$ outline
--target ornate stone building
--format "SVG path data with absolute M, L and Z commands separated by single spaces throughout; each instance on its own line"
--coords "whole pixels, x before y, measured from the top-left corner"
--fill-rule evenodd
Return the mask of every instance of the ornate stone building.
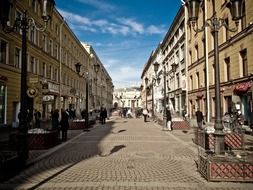
M 252 96 L 253 64 L 253 1 L 249 0 L 243 0 L 243 8 L 244 16 L 240 22 L 237 32 L 232 32 L 224 27 L 220 29 L 218 38 L 219 44 L 220 82 L 222 108 L 223 114 L 226 112 L 231 112 L 232 104 L 237 104 L 244 117 L 245 124 L 252 123 L 252 111 L 253 105 Z M 187 51 L 188 69 L 188 111 L 190 116 L 194 116 L 197 108 L 200 108 L 206 117 L 208 121 L 215 117 L 215 106 L 214 83 L 215 79 L 214 68 L 214 38 L 209 28 L 206 28 L 205 32 L 203 32 L 196 34 L 189 25 L 187 28 L 187 35 L 186 42 L 188 45 Z M 224 19 L 224 22 L 231 28 L 235 28 L 235 22 L 232 21 L 230 12 L 226 7 L 227 1 L 223 0 L 219 1 L 211 0 L 204 0 L 201 7 L 198 22 L 199 27 L 203 26 L 203 21 L 211 17 L 215 14 L 219 17 Z
M 100 96 L 100 104 L 105 104 L 110 108 L 112 104 L 112 97 L 113 87 L 112 80 L 93 49 L 84 47 L 75 35 L 58 11 L 55 9 L 53 13 L 51 21 L 48 23 L 47 28 L 44 32 L 39 31 L 34 27 L 30 27 L 27 34 L 27 50 L 28 84 L 29 106 L 31 110 L 35 109 L 41 111 L 43 120 L 49 119 L 51 115 L 50 112 L 55 109 L 75 109 L 77 114 L 85 107 L 86 91 L 85 78 L 80 76 L 76 73 L 75 64 L 80 62 L 81 66 L 81 73 L 89 73 L 89 84 L 92 90 L 90 90 L 90 100 L 89 109 L 99 105 L 94 105 L 91 100 L 95 93 L 93 89 L 97 86 Z M 0 28 L 0 125 L 9 124 L 16 125 L 20 104 L 20 90 L 21 58 L 21 32 L 17 29 L 10 33 L 6 33 Z M 12 7 L 8 24 L 12 27 L 15 20 L 21 17 L 26 10 L 28 17 L 32 17 L 36 24 L 43 24 L 40 16 L 40 5 L 37 0 L 26 0 L 22 1 L 15 1 Z M 94 64 L 99 63 L 101 68 L 97 74 L 99 77 L 99 83 L 95 83 L 92 77 L 94 77 Z M 102 83 L 102 86 L 97 85 Z

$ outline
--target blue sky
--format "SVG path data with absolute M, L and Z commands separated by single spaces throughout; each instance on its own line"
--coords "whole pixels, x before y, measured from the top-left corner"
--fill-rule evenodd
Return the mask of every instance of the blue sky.
M 70 0 L 56 0 L 56 7 L 65 19 L 79 40 L 84 43 L 88 43 L 92 45 L 101 61 L 110 75 L 116 88 L 131 86 L 141 81 L 140 77 L 145 64 L 150 56 L 152 50 L 156 48 L 158 44 L 164 37 L 180 6 L 181 2 L 180 0 Z

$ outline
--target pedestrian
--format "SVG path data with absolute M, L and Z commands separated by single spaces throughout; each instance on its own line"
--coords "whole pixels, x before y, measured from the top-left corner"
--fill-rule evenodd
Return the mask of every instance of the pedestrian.
M 52 114 L 52 130 L 58 130 L 59 122 L 59 110 L 57 109 L 53 111 Z
M 203 114 L 198 107 L 196 114 L 195 112 L 195 114 L 197 122 L 198 129 L 202 129 L 203 115 Z
M 85 119 L 85 115 L 86 111 L 85 109 L 81 111 L 81 115 L 82 119 Z
M 40 128 L 41 114 L 38 110 L 35 110 L 34 116 L 35 118 L 35 128 Z
M 63 110 L 62 108 L 61 115 L 61 120 L 60 122 L 62 134 L 62 141 L 66 141 L 67 139 L 67 133 L 69 126 L 69 121 L 68 123 L 69 116 L 68 112 Z
M 166 124 L 167 130 L 171 131 L 172 129 L 172 121 L 171 123 L 172 119 L 170 109 L 167 108 L 166 111 L 166 121 L 167 123 Z
M 100 116 L 101 124 L 105 124 L 107 116 L 107 111 L 103 106 L 100 111 Z
M 143 109 L 143 113 L 142 113 L 144 117 L 144 122 L 147 122 L 148 113 L 148 109 L 144 108 L 146 109 Z

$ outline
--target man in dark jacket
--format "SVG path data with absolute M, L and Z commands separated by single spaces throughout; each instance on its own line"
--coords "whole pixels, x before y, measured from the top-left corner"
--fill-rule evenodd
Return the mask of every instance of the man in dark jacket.
M 198 108 L 196 113 L 195 114 L 197 122 L 198 129 L 202 129 L 203 114 L 200 110 L 201 109 Z
M 69 126 L 68 117 L 69 119 L 69 113 L 66 111 L 62 110 L 61 113 L 61 120 L 60 122 L 62 134 L 62 141 L 66 141 L 67 139 L 67 133 Z
M 105 124 L 107 116 L 107 112 L 106 108 L 102 107 L 100 111 L 100 114 L 101 124 Z
M 167 122 L 166 120 L 167 124 L 166 122 L 167 126 L 166 124 L 167 127 L 167 130 L 171 131 L 172 129 L 172 121 L 171 123 L 172 120 L 171 113 L 169 109 L 167 107 L 166 112 L 166 116 Z

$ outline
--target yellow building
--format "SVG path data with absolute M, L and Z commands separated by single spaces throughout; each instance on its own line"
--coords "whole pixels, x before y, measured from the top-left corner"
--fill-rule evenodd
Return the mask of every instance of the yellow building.
M 249 0 L 243 0 L 243 6 L 244 16 L 239 24 L 237 32 L 231 32 L 223 26 L 219 31 L 218 41 L 219 43 L 219 55 L 220 77 L 220 85 L 222 109 L 223 113 L 227 112 L 231 112 L 232 104 L 236 104 L 244 116 L 245 124 L 252 123 L 252 115 L 253 103 L 252 98 L 253 62 L 253 1 Z M 215 102 L 214 83 L 215 79 L 214 68 L 214 38 L 210 28 L 206 27 L 205 32 L 196 33 L 189 24 L 187 28 L 186 42 L 188 46 L 187 50 L 188 72 L 188 111 L 190 116 L 194 116 L 198 107 L 204 114 L 208 121 L 215 117 Z M 225 24 L 229 26 L 229 28 L 235 28 L 235 24 L 232 20 L 231 15 L 228 8 L 225 7 L 228 1 L 222 0 L 218 1 L 212 0 L 204 0 L 201 7 L 198 22 L 199 27 L 203 26 L 204 20 L 211 17 L 215 14 L 220 18 L 224 19 Z
M 42 118 L 46 120 L 50 118 L 52 109 L 71 109 L 76 110 L 77 115 L 85 106 L 85 100 L 86 98 L 84 77 L 80 77 L 76 72 L 75 66 L 76 62 L 82 64 L 81 73 L 85 73 L 93 68 L 90 54 L 80 42 L 64 20 L 60 13 L 55 9 L 45 31 L 38 30 L 33 26 L 29 27 L 27 34 L 27 69 L 28 73 L 27 80 L 29 95 L 28 101 L 29 109 L 34 110 L 39 110 L 42 114 Z M 17 117 L 20 107 L 20 97 L 21 51 L 22 46 L 21 37 L 21 31 L 16 28 L 13 32 L 7 33 L 0 29 L 0 125 L 11 124 L 16 125 L 18 121 Z M 24 1 L 15 1 L 11 9 L 8 25 L 13 26 L 16 20 L 22 17 L 25 10 L 27 16 L 33 19 L 37 26 L 43 25 L 43 21 L 40 17 L 40 5 L 37 0 L 26 0 Z M 112 88 L 108 88 L 108 94 L 111 94 L 110 100 L 105 101 L 112 103 Z M 111 78 L 106 71 L 106 77 L 112 86 Z M 97 54 L 95 59 L 98 59 Z

